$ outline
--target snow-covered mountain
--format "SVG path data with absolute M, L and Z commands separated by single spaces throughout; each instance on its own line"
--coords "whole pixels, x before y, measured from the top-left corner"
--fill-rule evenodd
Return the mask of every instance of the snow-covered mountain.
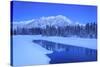
M 46 28 L 46 26 L 52 26 L 59 27 L 63 27 L 69 25 L 76 25 L 76 23 L 72 23 L 74 22 L 65 16 L 61 15 L 56 15 L 58 16 L 51 16 L 45 17 L 41 17 L 37 19 L 34 19 L 26 21 L 17 22 L 13 22 L 13 29 L 16 29 L 17 27 L 21 28 L 25 27 L 23 28 Z

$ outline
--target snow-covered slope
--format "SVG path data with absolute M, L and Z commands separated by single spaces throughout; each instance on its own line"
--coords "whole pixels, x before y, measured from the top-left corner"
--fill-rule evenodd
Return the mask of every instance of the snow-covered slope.
M 59 27 L 63 27 L 69 25 L 77 25 L 77 23 L 73 23 L 73 21 L 67 17 L 62 15 L 58 15 L 56 16 L 51 16 L 45 17 L 41 17 L 37 19 L 34 19 L 26 21 L 14 22 L 13 23 L 13 28 L 16 28 L 16 26 L 22 28 L 20 27 L 30 28 L 37 27 L 41 28 L 45 28 L 47 26 L 52 26 Z
M 31 23 L 28 24 L 28 27 L 35 27 L 33 26 L 38 27 L 42 27 L 42 28 L 46 26 L 46 25 L 51 26 L 64 26 L 68 25 L 72 23 L 72 21 L 66 17 L 61 15 L 57 15 L 59 16 L 55 16 L 43 17 L 39 18 L 41 19 L 36 20 Z

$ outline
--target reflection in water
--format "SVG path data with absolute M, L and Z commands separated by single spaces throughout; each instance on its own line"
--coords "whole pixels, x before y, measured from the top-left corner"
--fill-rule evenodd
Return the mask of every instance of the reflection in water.
M 54 52 L 52 54 L 48 54 L 48 55 L 51 59 L 50 63 L 52 64 L 59 63 L 66 63 L 69 62 L 67 63 L 72 62 L 76 62 L 91 61 L 96 61 L 97 59 L 97 50 L 87 48 L 74 46 L 66 44 L 62 44 L 48 41 L 44 40 L 33 40 L 33 42 L 38 44 L 48 50 L 50 50 Z

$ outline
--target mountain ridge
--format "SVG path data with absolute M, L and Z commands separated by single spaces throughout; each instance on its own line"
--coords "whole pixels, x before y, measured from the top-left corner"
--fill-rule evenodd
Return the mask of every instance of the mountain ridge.
M 32 19 L 27 21 L 13 22 L 13 26 L 14 30 L 16 27 L 25 28 L 46 28 L 46 26 L 51 26 L 58 27 L 62 27 L 70 25 L 82 25 L 84 24 L 77 23 L 73 23 L 73 21 L 67 17 L 62 15 L 58 15 L 56 16 L 52 16 L 44 17 L 44 16 L 37 19 Z

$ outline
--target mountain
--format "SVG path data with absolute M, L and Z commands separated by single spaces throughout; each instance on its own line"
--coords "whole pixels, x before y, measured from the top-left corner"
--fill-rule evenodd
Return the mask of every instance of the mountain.
M 52 26 L 59 27 L 63 27 L 69 25 L 75 25 L 77 24 L 72 22 L 74 21 L 72 21 L 68 18 L 66 16 L 60 15 L 56 15 L 58 16 L 51 16 L 45 17 L 41 17 L 37 19 L 33 19 L 28 21 L 14 22 L 13 23 L 13 29 L 16 29 L 17 27 L 20 28 L 24 28 L 22 27 L 27 28 L 46 28 L 46 26 Z

